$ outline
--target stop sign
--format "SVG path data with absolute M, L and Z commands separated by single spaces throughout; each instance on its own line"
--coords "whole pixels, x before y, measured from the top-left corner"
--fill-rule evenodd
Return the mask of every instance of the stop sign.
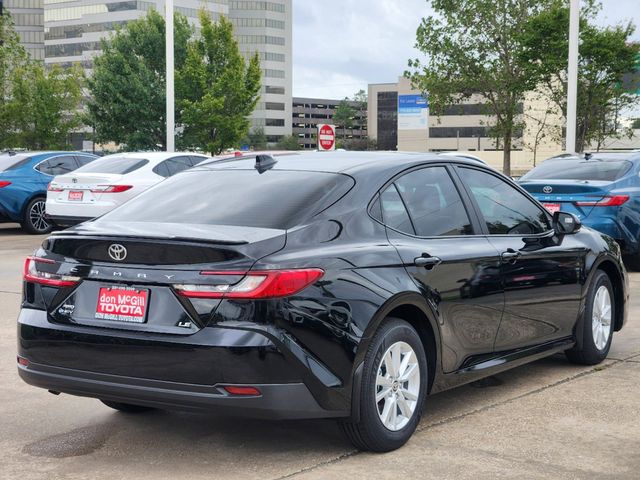
M 326 124 L 318 125 L 318 149 L 322 151 L 326 151 L 335 150 L 335 126 Z

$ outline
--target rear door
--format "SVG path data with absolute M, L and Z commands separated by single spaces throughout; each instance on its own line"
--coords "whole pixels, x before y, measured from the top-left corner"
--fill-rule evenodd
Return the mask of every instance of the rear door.
M 457 172 L 468 191 L 482 220 L 483 228 L 489 240 L 500 253 L 502 281 L 505 294 L 505 310 L 496 341 L 495 351 L 505 351 L 535 345 L 556 339 L 570 336 L 578 314 L 581 296 L 580 273 L 588 250 L 571 235 L 559 239 L 553 235 L 549 214 L 516 187 L 497 174 L 481 169 L 470 167 L 457 167 Z
M 396 248 L 408 273 L 412 276 L 440 323 L 443 348 L 442 366 L 446 373 L 474 363 L 474 359 L 492 352 L 503 309 L 504 300 L 500 277 L 500 264 L 498 252 L 485 236 L 478 235 L 480 226 L 474 213 L 463 199 L 466 195 L 456 187 L 447 166 L 432 166 L 415 170 L 398 177 L 380 193 L 381 216 L 388 230 L 388 238 Z

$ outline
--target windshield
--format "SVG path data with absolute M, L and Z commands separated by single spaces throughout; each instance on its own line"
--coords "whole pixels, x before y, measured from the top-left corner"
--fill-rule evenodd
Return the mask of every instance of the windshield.
M 522 177 L 520 181 L 541 180 L 570 180 L 613 181 L 622 177 L 630 170 L 632 163 L 625 160 L 618 160 L 614 161 L 608 160 L 591 159 L 579 161 L 575 160 L 551 160 L 543 163 Z
M 339 174 L 302 171 L 270 171 L 260 174 L 255 170 L 190 170 L 177 175 L 165 181 L 102 217 L 99 221 L 116 222 L 120 221 L 241 226 L 280 229 L 290 228 L 326 208 L 342 197 L 355 184 L 351 177 Z
M 116 174 L 127 174 L 139 169 L 150 162 L 147 159 L 112 156 L 108 156 L 94 161 L 76 170 L 74 173 L 93 173 Z
M 32 158 L 27 156 L 21 155 L 12 155 L 14 156 L 6 155 L 0 155 L 0 172 L 15 169 L 19 163 L 24 164 Z

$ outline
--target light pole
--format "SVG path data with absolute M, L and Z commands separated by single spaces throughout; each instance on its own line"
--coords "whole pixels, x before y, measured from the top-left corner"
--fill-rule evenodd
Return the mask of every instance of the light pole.
M 579 24 L 580 0 L 571 0 L 570 9 L 569 43 L 568 66 L 567 106 L 566 143 L 565 148 L 568 153 L 574 153 L 576 149 L 577 109 L 578 69 L 579 43 Z
M 175 151 L 175 101 L 174 96 L 175 92 L 174 79 L 174 25 L 173 10 L 174 12 L 173 0 L 165 0 L 165 13 L 166 35 L 165 39 L 166 59 L 166 149 L 169 153 Z

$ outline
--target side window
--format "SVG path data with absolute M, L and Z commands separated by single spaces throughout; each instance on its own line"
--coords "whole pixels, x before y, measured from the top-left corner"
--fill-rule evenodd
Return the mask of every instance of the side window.
M 96 159 L 95 157 L 87 156 L 76 156 L 76 158 L 80 166 L 82 166 L 86 165 Z
M 407 208 L 417 235 L 425 237 L 430 236 L 452 236 L 473 234 L 473 229 L 467 211 L 454 183 L 445 167 L 428 167 L 408 173 L 395 182 L 397 188 Z
M 545 212 L 537 205 L 511 185 L 502 179 L 494 175 L 474 169 L 462 167 L 458 170 L 463 181 L 468 187 L 476 201 L 483 216 L 490 234 L 510 234 L 517 235 L 542 233 L 550 229 L 548 218 Z
M 41 162 L 36 166 L 36 170 L 40 171 L 42 173 L 49 175 L 54 175 L 50 172 L 52 172 L 51 167 L 48 160 L 44 160 L 46 161 Z
M 192 165 L 195 166 L 204 161 L 208 159 L 208 157 L 202 156 L 191 156 Z
M 382 214 L 383 222 L 388 226 L 404 233 L 415 234 L 414 229 L 404 204 L 394 184 L 393 184 L 380 194 L 380 199 L 382 210 Z
M 174 175 L 192 167 L 191 158 L 186 156 L 182 156 L 180 157 L 175 157 L 166 161 L 166 164 L 169 171 L 170 176 Z
M 154 167 L 152 171 L 158 175 L 159 175 L 166 178 L 170 176 L 169 170 L 167 166 L 168 161 L 170 160 L 165 160 Z
M 48 166 L 49 172 L 41 170 L 43 173 L 47 173 L 54 176 L 58 175 L 62 175 L 78 169 L 78 164 L 73 156 L 61 156 L 48 159 Z

